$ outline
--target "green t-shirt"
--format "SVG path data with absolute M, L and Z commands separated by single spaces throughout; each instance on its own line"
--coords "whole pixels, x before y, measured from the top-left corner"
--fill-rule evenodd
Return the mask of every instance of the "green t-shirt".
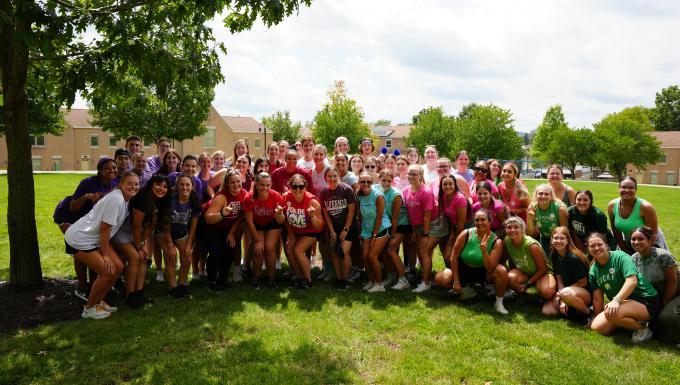
M 472 228 L 468 230 L 468 239 L 462 251 L 461 252 L 460 259 L 469 266 L 478 268 L 484 266 L 483 258 L 483 254 L 480 248 L 480 243 L 476 233 L 476 228 Z M 491 254 L 496 237 L 495 233 L 491 232 L 487 246 L 487 252 Z
M 530 246 L 534 244 L 541 245 L 535 239 L 527 235 L 528 236 L 524 236 L 523 242 L 518 248 L 513 244 L 510 238 L 506 236 L 504 240 L 504 246 L 513 264 L 521 271 L 528 275 L 532 275 L 537 271 L 537 267 L 530 250 Z M 548 267 L 548 272 L 552 274 L 552 262 L 544 255 L 542 247 L 541 249 L 544 260 Z
M 535 216 L 536 226 L 539 230 L 541 236 L 549 238 L 551 236 L 552 230 L 560 225 L 559 216 L 559 212 L 560 204 L 554 201 L 551 201 L 549 207 L 543 211 L 537 204 L 535 210 Z
M 620 291 L 624 283 L 626 278 L 633 275 L 637 276 L 638 283 L 630 297 L 634 298 L 653 297 L 658 295 L 653 286 L 645 279 L 635 266 L 630 256 L 624 252 L 619 250 L 610 251 L 610 257 L 608 261 L 604 266 L 595 261 L 592 265 L 589 274 L 589 281 L 590 285 L 593 290 L 601 289 L 606 295 L 610 299 L 614 298 Z

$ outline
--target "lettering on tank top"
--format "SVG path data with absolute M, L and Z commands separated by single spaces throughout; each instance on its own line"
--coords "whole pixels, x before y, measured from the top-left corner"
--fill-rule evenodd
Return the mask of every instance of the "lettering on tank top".
M 307 214 L 305 209 L 297 209 L 293 207 L 291 202 L 288 202 L 287 212 L 288 222 L 291 226 L 303 229 L 307 227 Z
M 254 206 L 253 211 L 255 216 L 260 217 L 269 217 L 274 215 L 274 210 L 271 209 L 267 207 L 261 206 Z
M 340 199 L 334 199 L 326 201 L 325 204 L 327 210 L 330 215 L 335 217 L 336 216 L 340 215 L 343 211 L 343 210 L 347 208 L 347 200 L 344 198 Z

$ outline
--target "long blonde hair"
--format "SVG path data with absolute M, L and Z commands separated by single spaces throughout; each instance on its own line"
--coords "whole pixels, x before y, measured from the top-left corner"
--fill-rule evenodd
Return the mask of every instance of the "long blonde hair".
M 556 197 L 554 191 L 550 185 L 546 183 L 544 184 L 537 185 L 534 191 L 530 207 L 536 209 L 538 206 L 537 198 L 537 194 L 539 190 L 544 189 L 550 192 L 551 197 L 551 201 L 556 203 L 559 206 L 564 206 L 564 203 Z

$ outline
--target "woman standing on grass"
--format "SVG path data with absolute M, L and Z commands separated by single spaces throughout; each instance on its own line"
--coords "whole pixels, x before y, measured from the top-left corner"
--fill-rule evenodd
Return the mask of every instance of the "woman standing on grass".
M 525 185 L 519 178 L 519 170 L 517 166 L 514 162 L 506 162 L 501 169 L 501 176 L 502 182 L 498 185 L 499 193 L 501 199 L 508 209 L 510 214 L 518 216 L 526 223 L 527 219 L 527 209 L 530 203 L 529 193 Z
M 460 233 L 464 230 L 470 208 L 469 203 L 465 196 L 458 187 L 456 177 L 448 173 L 440 177 L 439 188 L 440 191 L 438 196 L 439 206 L 449 221 L 450 229 L 443 254 L 446 266 L 450 268 L 450 256 L 453 251 L 454 244 Z
M 553 164 L 548 168 L 547 173 L 547 178 L 549 183 L 553 190 L 555 196 L 558 200 L 562 201 L 565 206 L 570 206 L 574 205 L 576 193 L 574 189 L 567 185 L 563 183 L 564 176 L 563 171 L 561 167 Z
M 362 255 L 364 264 L 368 278 L 368 283 L 362 287 L 362 290 L 370 292 L 384 292 L 385 289 L 383 285 L 381 267 L 378 258 L 386 246 L 389 240 L 389 228 L 391 227 L 390 220 L 385 209 L 385 199 L 382 192 L 372 188 L 373 182 L 373 177 L 371 173 L 365 172 L 359 176 L 359 189 L 357 192 L 357 199 L 359 203 L 360 209 L 362 227 L 361 232 Z
M 111 240 L 115 250 L 126 260 L 125 276 L 126 294 L 126 305 L 131 308 L 136 308 L 152 301 L 144 292 L 144 283 L 148 261 L 154 248 L 154 235 L 159 233 L 158 242 L 164 244 L 170 241 L 170 197 L 167 177 L 163 175 L 154 175 L 147 183 L 130 201 L 130 214 L 123 225 Z
M 425 183 L 429 185 L 432 181 L 438 177 L 437 169 L 437 165 L 438 153 L 434 145 L 427 145 L 424 150 L 424 154 L 425 164 L 421 167 L 423 167 L 423 173 Z
M 486 161 L 489 167 L 489 176 L 492 181 L 498 186 L 502 181 L 501 176 L 500 178 L 501 172 L 501 166 L 499 161 L 495 159 L 491 158 Z
M 408 171 L 409 187 L 402 192 L 407 208 L 410 221 L 413 228 L 413 236 L 415 236 L 417 255 L 423 270 L 423 281 L 412 291 L 416 293 L 428 291 L 431 287 L 432 263 L 432 252 L 441 239 L 449 234 L 448 221 L 440 215 L 439 209 L 436 205 L 432 190 L 424 184 L 422 167 L 418 165 L 410 165 Z M 415 269 L 415 260 L 411 264 Z
M 481 209 L 487 210 L 492 217 L 491 226 L 492 231 L 496 232 L 497 236 L 501 234 L 503 229 L 503 224 L 507 217 L 507 210 L 505 206 L 501 201 L 494 199 L 492 193 L 491 182 L 488 180 L 477 183 L 475 188 L 477 200 L 477 202 L 472 205 L 472 214 Z
M 164 254 L 167 258 L 166 262 L 165 276 L 169 289 L 169 295 L 174 298 L 181 298 L 189 294 L 188 287 L 188 275 L 191 264 L 193 243 L 199 218 L 201 213 L 200 202 L 194 188 L 194 177 L 182 173 L 177 179 L 176 186 L 176 192 L 173 192 L 171 200 L 171 213 L 170 242 L 162 243 Z M 176 248 L 180 252 L 180 267 L 179 278 L 175 275 L 176 257 Z
M 98 201 L 91 211 L 67 229 L 65 234 L 66 252 L 74 255 L 75 258 L 97 273 L 97 277 L 91 287 L 87 303 L 83 308 L 82 318 L 102 319 L 108 317 L 118 309 L 105 303 L 104 298 L 122 272 L 124 267 L 122 261 L 109 242 L 111 237 L 119 230 L 128 214 L 128 202 L 139 191 L 139 178 L 134 172 L 128 171 L 121 178 L 119 188 L 114 190 Z
M 214 291 L 222 291 L 228 287 L 227 277 L 235 255 L 240 249 L 241 239 L 239 233 L 243 219 L 242 209 L 247 193 L 242 187 L 241 176 L 239 172 L 233 169 L 229 169 L 226 174 L 222 185 L 207 208 L 204 218 L 206 224 L 203 228 L 204 247 L 208 249 L 207 268 L 210 289 Z
M 252 239 L 254 253 L 252 259 L 253 276 L 252 285 L 253 289 L 260 289 L 262 266 L 264 260 L 268 279 L 265 286 L 272 288 L 276 286 L 275 276 L 277 245 L 279 240 L 284 219 L 281 210 L 283 199 L 279 193 L 271 189 L 272 182 L 269 173 L 261 172 L 256 175 L 253 190 L 245 199 L 244 207 L 246 224 Z
M 168 175 L 174 172 L 181 172 L 180 164 L 182 159 L 180 154 L 173 149 L 167 151 L 162 159 L 163 161 L 161 166 L 158 170 L 156 174 Z
M 557 284 L 557 292 L 552 300 L 545 302 L 542 308 L 542 314 L 549 316 L 556 316 L 561 315 L 567 318 L 570 309 L 575 309 L 577 313 L 571 315 L 579 315 L 581 320 L 585 320 L 590 313 L 589 307 L 592 297 L 588 282 L 588 272 L 590 265 L 584 254 L 575 246 L 567 227 L 559 226 L 553 230 L 551 239 L 552 249 L 550 256 L 555 273 L 555 277 Z
M 566 207 L 561 201 L 556 198 L 550 185 L 543 184 L 536 187 L 534 194 L 534 200 L 528 210 L 527 215 L 527 231 L 529 235 L 538 237 L 541 245 L 547 256 L 550 252 L 550 242 L 553 229 L 559 226 L 568 226 L 568 212 Z
M 510 260 L 510 269 L 508 273 L 508 284 L 509 288 L 519 293 L 524 294 L 532 286 L 536 285 L 539 296 L 546 300 L 552 298 L 555 294 L 556 282 L 552 272 L 552 267 L 538 241 L 525 234 L 525 223 L 518 217 L 509 217 L 504 223 L 506 235 L 504 241 L 504 248 Z
M 587 252 L 586 241 L 587 235 L 593 232 L 598 232 L 607 236 L 610 249 L 616 249 L 616 243 L 613 236 L 608 228 L 606 214 L 601 210 L 593 205 L 593 196 L 591 190 L 581 190 L 576 193 L 575 205 L 568 208 L 568 226 L 573 240 L 576 247 L 583 252 Z
M 353 174 L 357 176 L 358 181 L 358 177 L 364 169 L 364 162 L 361 156 L 357 155 L 353 155 L 350 160 L 350 170 Z
M 374 189 L 379 189 L 385 197 L 385 210 L 388 218 L 390 218 L 391 227 L 389 232 L 390 236 L 389 242 L 387 248 L 387 254 L 389 257 L 389 261 L 396 272 L 397 283 L 391 288 L 395 290 L 402 290 L 410 288 L 410 283 L 405 277 L 405 267 L 398 253 L 401 244 L 405 238 L 409 236 L 412 230 L 409 220 L 406 206 L 400 191 L 393 186 L 393 173 L 388 168 L 380 172 L 380 185 L 373 186 Z
M 286 247 L 288 251 L 288 261 L 296 277 L 295 285 L 298 290 L 304 290 L 312 287 L 310 262 L 305 253 L 314 243 L 320 239 L 320 234 L 323 230 L 324 224 L 319 202 L 315 196 L 306 190 L 307 186 L 307 179 L 300 174 L 296 174 L 289 180 L 290 188 L 283 196 L 284 204 L 283 213 L 286 218 L 287 238 Z
M 658 225 L 657 213 L 653 205 L 644 199 L 637 197 L 637 183 L 634 177 L 625 176 L 619 184 L 619 191 L 620 197 L 610 201 L 608 205 L 608 213 L 613 233 L 619 248 L 629 254 L 634 252 L 630 242 L 632 232 L 635 228 L 645 226 L 651 228 L 655 235 L 655 246 L 668 250 L 663 234 Z
M 653 230 L 647 227 L 641 227 L 634 230 L 631 235 L 631 243 L 636 252 L 631 257 L 634 264 L 645 279 L 650 282 L 657 292 L 661 303 L 662 309 L 657 318 L 657 328 L 652 327 L 673 344 L 680 344 L 680 295 L 677 263 L 675 257 L 667 251 L 653 246 L 654 234 Z
M 212 162 L 213 164 L 212 171 L 217 172 L 225 168 L 226 158 L 226 157 L 225 153 L 221 150 L 216 150 L 212 155 Z
M 354 220 L 356 211 L 356 196 L 352 187 L 345 183 L 341 182 L 338 167 L 326 170 L 325 178 L 328 185 L 320 192 L 320 201 L 327 228 L 332 261 L 337 280 L 336 289 L 345 290 L 350 286 L 347 280 L 351 267 L 351 253 L 352 244 L 358 241 L 359 233 L 358 227 Z M 346 166 L 346 155 L 341 153 L 336 156 L 336 166 L 341 163 L 337 161 L 342 158 Z
M 358 176 L 348 169 L 350 159 L 346 153 L 340 153 L 334 156 L 334 164 L 341 182 L 345 183 L 351 187 L 356 191 L 358 188 Z
M 210 185 L 210 179 L 214 176 L 215 172 L 211 170 L 211 158 L 210 154 L 203 152 L 198 158 L 198 162 L 199 168 L 198 177 L 202 185 L 202 189 L 203 193 L 199 198 L 202 203 L 209 201 L 214 195 L 214 191 Z
M 268 157 L 269 170 L 267 172 L 270 174 L 275 170 L 283 165 L 283 162 L 280 157 L 280 148 L 277 142 L 272 142 L 268 147 L 267 153 Z
M 590 325 L 591 329 L 595 330 L 604 335 L 608 335 L 619 327 L 634 331 L 631 340 L 635 343 L 644 342 L 652 337 L 652 332 L 648 326 L 648 322 L 656 317 L 661 309 L 661 305 L 656 290 L 642 275 L 635 266 L 629 255 L 619 250 L 610 251 L 607 245 L 605 236 L 598 233 L 591 233 L 587 239 L 589 253 L 594 259 L 589 274 L 590 285 L 593 289 L 593 311 L 595 316 Z M 610 303 L 604 304 L 604 295 L 611 299 Z
M 435 277 L 436 285 L 448 288 L 452 288 L 454 292 L 461 295 L 460 299 L 468 299 L 477 295 L 471 285 L 475 283 L 485 284 L 491 281 L 494 285 L 496 300 L 493 308 L 500 314 L 509 314 L 502 303 L 508 282 L 508 272 L 504 264 L 500 263 L 503 252 L 503 242 L 491 229 L 491 214 L 486 210 L 479 210 L 474 215 L 475 227 L 464 230 L 457 236 L 450 259 L 451 268 L 439 273 Z

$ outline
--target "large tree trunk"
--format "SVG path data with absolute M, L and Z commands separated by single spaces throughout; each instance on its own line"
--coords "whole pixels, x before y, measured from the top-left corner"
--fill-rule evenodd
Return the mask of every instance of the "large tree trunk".
M 13 22 L 5 23 L 0 34 L 0 67 L 4 99 L 4 115 L 5 131 L 8 155 L 8 194 L 7 213 L 10 250 L 10 284 L 18 286 L 30 286 L 42 284 L 42 276 L 35 218 L 35 198 L 28 119 L 28 102 L 25 90 L 28 66 L 28 49 L 20 37 L 30 34 L 30 21 L 22 19 L 11 11 L 12 5 L 7 1 L 0 1 L 0 12 L 13 16 Z

